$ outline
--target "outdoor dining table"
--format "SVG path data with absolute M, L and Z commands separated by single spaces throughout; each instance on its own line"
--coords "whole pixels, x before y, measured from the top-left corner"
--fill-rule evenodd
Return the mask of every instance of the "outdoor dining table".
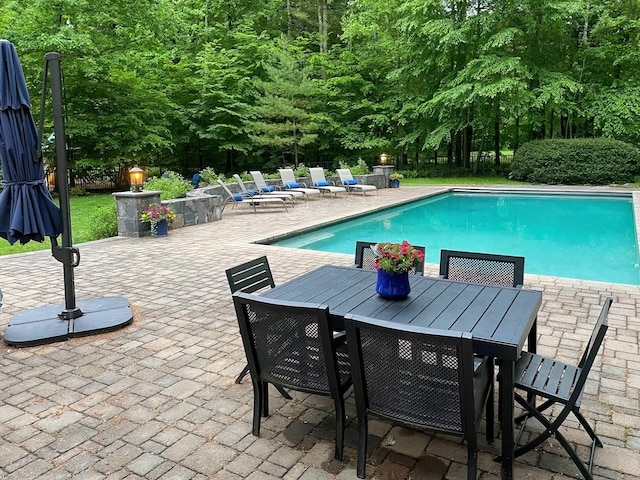
M 351 313 L 402 324 L 473 333 L 473 346 L 475 354 L 492 356 L 499 360 L 500 377 L 499 410 L 502 432 L 502 452 L 501 479 L 513 479 L 514 441 L 513 423 L 514 419 L 514 366 L 528 337 L 528 350 L 535 350 L 536 320 L 543 296 L 540 291 L 521 288 L 503 287 L 448 280 L 436 277 L 410 275 L 411 292 L 405 300 L 389 300 L 378 295 L 375 290 L 377 272 L 363 269 L 326 265 L 306 273 L 264 293 L 263 296 L 276 299 L 329 305 L 335 330 L 341 329 L 344 315 Z

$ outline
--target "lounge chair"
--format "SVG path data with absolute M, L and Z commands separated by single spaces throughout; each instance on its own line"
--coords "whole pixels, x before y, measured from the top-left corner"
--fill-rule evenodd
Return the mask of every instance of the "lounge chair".
M 366 197 L 366 191 L 375 191 L 378 195 L 377 187 L 374 185 L 359 184 L 353 177 L 349 169 L 337 169 L 336 171 L 340 178 L 341 184 L 350 192 L 354 192 L 354 191 L 363 193 Z
M 292 169 L 278 169 L 282 180 L 284 190 L 287 191 L 302 192 L 307 199 L 309 195 L 316 194 L 321 194 L 320 190 L 316 188 L 307 188 L 306 184 L 297 182 L 294 173 Z
M 337 186 L 332 182 L 327 181 L 324 174 L 324 169 L 321 167 L 317 167 L 315 168 L 309 168 L 310 172 L 313 186 L 319 189 L 323 193 L 333 193 L 335 197 L 339 193 L 347 193 L 346 188 Z
M 254 212 L 257 212 L 256 205 L 282 205 L 288 212 L 285 202 L 282 198 L 268 198 L 262 197 L 256 198 L 245 195 L 239 193 L 235 194 L 231 192 L 226 184 L 222 180 L 218 179 L 217 182 L 223 189 L 227 195 L 222 206 L 223 211 L 226 204 L 231 203 L 233 208 L 239 204 L 245 204 L 253 206 Z
M 265 197 L 272 198 L 280 198 L 291 203 L 291 206 L 294 206 L 294 196 L 292 192 L 263 191 L 259 191 L 251 189 L 247 189 L 242 179 L 238 174 L 234 174 L 233 176 L 240 188 L 243 194 L 246 196 L 254 198 L 261 198 Z

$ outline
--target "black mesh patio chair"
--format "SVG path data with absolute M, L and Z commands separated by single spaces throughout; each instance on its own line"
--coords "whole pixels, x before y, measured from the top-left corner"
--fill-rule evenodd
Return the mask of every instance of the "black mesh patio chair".
M 268 383 L 308 393 L 331 396 L 334 401 L 336 420 L 335 459 L 342 460 L 345 424 L 345 409 L 344 398 L 351 386 L 351 375 L 344 335 L 335 336 L 331 328 L 329 308 L 325 306 L 275 300 L 237 291 L 233 297 L 244 347 L 249 363 L 254 393 L 253 434 L 259 437 L 261 416 L 268 416 Z
M 516 423 L 522 423 L 516 442 L 517 446 L 528 419 L 534 417 L 542 423 L 544 431 L 524 445 L 515 449 L 514 457 L 522 455 L 534 449 L 552 436 L 562 445 L 586 480 L 592 480 L 591 474 L 596 446 L 603 447 L 602 443 L 580 411 L 581 402 L 587 378 L 603 340 L 608 327 L 607 318 L 613 299 L 609 296 L 605 302 L 586 348 L 577 367 L 557 360 L 526 352 L 522 354 L 515 367 L 515 400 L 525 410 L 524 414 L 515 419 Z M 589 461 L 586 465 L 578 456 L 568 441 L 562 434 L 559 429 L 567 418 L 572 412 L 592 440 Z M 518 393 L 518 390 L 523 390 L 530 396 L 545 398 L 544 402 L 537 406 L 528 399 Z M 563 409 L 555 409 L 554 415 L 544 416 L 543 412 L 558 403 Z
M 502 286 L 522 287 L 524 279 L 524 257 L 448 250 L 441 250 L 439 275 L 444 278 L 453 280 Z
M 478 424 L 484 405 L 486 409 L 486 436 L 489 443 L 493 442 L 493 385 L 494 365 L 491 356 L 479 360 L 474 358 L 471 333 L 429 329 L 387 322 L 349 314 L 345 316 L 346 335 L 352 371 L 359 429 L 357 476 L 365 479 L 365 471 L 369 413 L 399 422 L 413 428 L 423 428 L 462 436 L 468 446 L 468 480 L 475 480 L 477 468 L 477 436 Z
M 229 285 L 232 294 L 239 290 L 248 293 L 253 293 L 266 288 L 274 288 L 275 284 L 266 255 L 228 269 L 225 271 Z M 249 373 L 249 366 L 246 365 L 235 380 L 236 385 L 241 383 L 242 379 Z M 283 397 L 290 400 L 291 396 L 281 387 L 276 387 Z
M 375 270 L 375 261 L 376 257 L 372 248 L 378 242 L 372 242 L 356 241 L 355 260 L 355 267 L 370 270 Z M 423 275 L 424 269 L 424 261 L 409 270 L 410 275 L 411 274 Z M 420 251 L 426 256 L 426 249 L 422 246 L 415 246 L 413 247 Z
M 484 253 L 448 250 L 441 250 L 439 274 L 442 278 L 473 283 L 485 284 L 508 287 L 522 287 L 524 280 L 524 266 L 525 258 L 520 256 L 513 256 Z M 534 339 L 537 335 L 535 323 L 531 332 L 531 340 L 528 346 L 529 350 L 535 352 L 536 346 Z

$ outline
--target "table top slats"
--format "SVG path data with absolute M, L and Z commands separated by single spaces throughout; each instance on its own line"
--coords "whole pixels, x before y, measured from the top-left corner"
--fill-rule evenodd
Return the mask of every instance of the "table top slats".
M 474 336 L 474 349 L 476 353 L 512 360 L 517 359 L 541 305 L 541 292 L 535 290 L 477 284 L 448 280 L 436 277 L 411 276 L 411 293 L 406 300 L 391 300 L 380 297 L 375 291 L 377 271 L 327 265 L 302 275 L 263 293 L 266 297 L 328 305 L 338 328 L 342 316 L 351 313 L 403 324 L 411 324 L 426 327 L 469 332 Z

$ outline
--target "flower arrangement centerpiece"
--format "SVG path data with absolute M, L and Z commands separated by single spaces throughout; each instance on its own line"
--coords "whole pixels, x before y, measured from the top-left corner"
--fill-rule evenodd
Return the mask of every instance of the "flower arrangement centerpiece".
M 152 236 L 157 236 L 166 235 L 166 230 L 164 227 L 168 223 L 172 222 L 176 217 L 176 213 L 174 212 L 168 207 L 164 205 L 155 203 L 150 203 L 140 216 L 140 221 L 146 223 L 150 223 Z M 164 220 L 164 226 L 159 230 L 158 226 L 162 224 Z
M 387 242 L 374 245 L 373 250 L 376 256 L 375 265 L 376 269 L 381 269 L 389 273 L 402 273 L 407 272 L 412 268 L 424 261 L 424 256 L 423 252 L 417 249 L 404 239 L 401 243 L 395 243 Z
M 408 274 L 409 270 L 418 266 L 424 259 L 424 255 L 422 251 L 413 246 L 408 241 L 404 240 L 400 243 L 394 243 L 388 242 L 375 244 L 372 248 L 376 258 L 375 263 L 375 267 L 378 271 L 378 276 L 376 286 L 376 292 L 383 297 L 394 299 L 402 299 L 407 297 L 410 292 L 410 286 Z

